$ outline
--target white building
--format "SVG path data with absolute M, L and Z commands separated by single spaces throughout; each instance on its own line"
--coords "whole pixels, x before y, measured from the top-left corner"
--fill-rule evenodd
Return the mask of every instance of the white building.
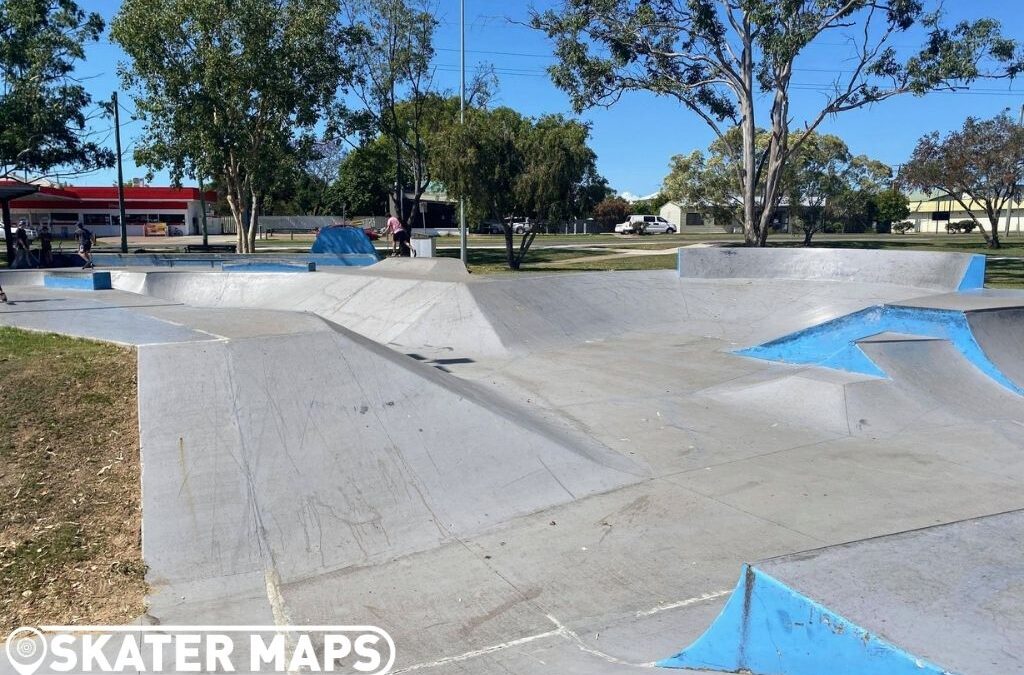
M 922 195 L 911 196 L 910 205 L 911 212 L 907 219 L 914 224 L 914 232 L 947 234 L 947 226 L 971 218 L 970 214 L 958 201 L 947 196 L 929 197 Z M 1012 202 L 1009 217 L 1004 209 L 999 218 L 999 232 L 1004 233 L 1008 219 L 1010 231 L 1016 233 L 1024 232 L 1024 204 Z M 990 226 L 989 221 L 981 205 L 964 198 L 964 200 L 987 231 Z
M 12 226 L 24 218 L 35 229 L 48 224 L 56 237 L 72 237 L 75 224 L 80 221 L 97 236 L 117 236 L 120 232 L 117 187 L 113 186 L 92 187 L 78 186 L 57 187 L 40 186 L 37 193 L 11 200 Z M 125 186 L 124 191 L 128 236 L 159 236 L 196 234 L 200 232 L 202 211 L 199 190 L 194 188 L 148 187 Z M 206 197 L 208 209 L 216 202 L 216 192 L 208 191 Z

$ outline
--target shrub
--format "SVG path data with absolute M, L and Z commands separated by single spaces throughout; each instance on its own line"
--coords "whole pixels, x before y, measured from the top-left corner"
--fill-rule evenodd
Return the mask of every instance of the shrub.
M 903 221 L 892 224 L 892 231 L 901 234 L 905 234 L 914 230 L 914 223 L 910 221 Z

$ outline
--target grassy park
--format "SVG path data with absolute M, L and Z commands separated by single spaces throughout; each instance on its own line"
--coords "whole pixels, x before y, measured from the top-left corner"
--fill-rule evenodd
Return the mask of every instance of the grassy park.
M 0 614 L 4 632 L 24 624 L 110 624 L 131 622 L 144 611 L 144 567 L 141 557 L 139 450 L 136 393 L 136 361 L 133 349 L 54 335 L 0 328 L 0 423 L 0 517 Z

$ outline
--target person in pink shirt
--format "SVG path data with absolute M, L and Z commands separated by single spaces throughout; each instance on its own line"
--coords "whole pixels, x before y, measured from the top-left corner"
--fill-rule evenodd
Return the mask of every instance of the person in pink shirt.
M 400 255 L 408 258 L 408 241 L 409 239 L 407 231 L 397 217 L 393 215 L 387 221 L 386 229 L 392 240 L 392 256 Z

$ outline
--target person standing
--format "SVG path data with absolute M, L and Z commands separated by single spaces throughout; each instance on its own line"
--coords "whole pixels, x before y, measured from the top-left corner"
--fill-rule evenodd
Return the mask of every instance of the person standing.
M 76 232 L 75 236 L 78 242 L 78 251 L 80 256 L 85 260 L 85 264 L 82 269 L 94 268 L 94 264 L 91 255 L 91 250 L 94 239 L 92 232 L 85 228 L 83 224 L 79 221 L 76 225 Z
M 27 233 L 25 229 L 25 221 L 23 220 L 18 222 L 18 226 L 14 233 L 14 246 L 15 258 L 12 265 L 13 269 L 23 269 L 32 267 L 31 257 L 29 251 L 29 241 Z
M 53 262 L 52 255 L 52 234 L 47 225 L 43 225 L 40 231 L 39 237 L 40 243 L 40 267 L 44 267 L 48 268 L 52 266 Z
M 391 253 L 392 257 L 399 255 L 402 248 L 402 242 L 407 240 L 407 232 L 400 221 L 396 216 L 392 215 L 387 221 L 386 230 L 392 241 L 392 249 Z M 407 243 L 404 248 L 408 248 Z

